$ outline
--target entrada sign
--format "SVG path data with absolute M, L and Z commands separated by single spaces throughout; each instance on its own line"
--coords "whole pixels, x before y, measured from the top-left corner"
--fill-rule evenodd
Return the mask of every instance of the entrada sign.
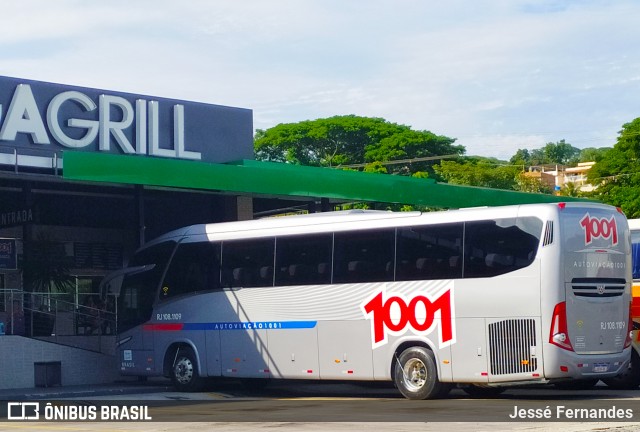
M 253 158 L 252 127 L 252 114 L 250 110 L 143 96 L 9 78 L 0 77 L 0 145 L 8 145 L 18 148 L 61 150 L 66 149 L 164 157 L 215 162 L 227 162 L 233 160 Z
M 34 220 L 33 211 L 30 207 L 26 209 L 23 209 L 14 211 L 2 212 L 0 214 L 0 227 L 4 228 L 5 227 L 20 225 L 35 221 Z

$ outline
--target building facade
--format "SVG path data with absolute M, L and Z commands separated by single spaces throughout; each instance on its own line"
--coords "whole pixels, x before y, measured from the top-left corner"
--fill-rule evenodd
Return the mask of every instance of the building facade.
M 0 293 L 0 313 L 8 314 L 13 307 L 9 292 L 41 292 L 39 304 L 26 305 L 33 310 L 42 306 L 51 309 L 51 299 L 62 299 L 76 309 L 89 297 L 97 295 L 99 282 L 106 273 L 122 267 L 138 246 L 165 232 L 185 225 L 248 219 L 294 209 L 312 212 L 331 210 L 334 204 L 352 201 L 407 204 L 451 208 L 557 201 L 553 196 L 440 184 L 432 180 L 254 161 L 252 111 L 246 109 L 4 77 L 0 77 Z
M 217 164 L 253 158 L 253 133 L 251 110 L 54 84 L 0 76 L 0 283 L 0 290 L 41 290 L 79 305 L 85 296 L 97 294 L 98 281 L 108 272 L 122 267 L 128 256 L 145 241 L 172 229 L 191 224 L 253 217 L 252 201 L 246 197 L 220 191 L 157 187 L 124 182 L 100 183 L 70 180 L 64 177 L 65 156 L 71 152 L 141 158 L 157 161 L 184 161 Z M 68 278 L 64 292 L 57 292 L 56 273 L 64 272 Z M 7 294 L 0 296 L 0 312 L 9 310 Z M 167 177 L 174 175 L 170 167 L 162 173 Z

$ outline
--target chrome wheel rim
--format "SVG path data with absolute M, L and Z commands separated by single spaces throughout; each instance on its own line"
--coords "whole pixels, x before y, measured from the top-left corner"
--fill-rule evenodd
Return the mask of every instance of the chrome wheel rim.
M 427 368 L 423 361 L 416 358 L 412 358 L 406 362 L 405 366 L 403 369 L 403 378 L 405 386 L 409 391 L 415 392 L 421 389 L 425 384 L 427 380 Z
M 183 384 L 188 384 L 192 380 L 194 373 L 194 367 L 192 362 L 189 358 L 181 357 L 177 362 L 174 368 L 174 375 L 178 383 Z

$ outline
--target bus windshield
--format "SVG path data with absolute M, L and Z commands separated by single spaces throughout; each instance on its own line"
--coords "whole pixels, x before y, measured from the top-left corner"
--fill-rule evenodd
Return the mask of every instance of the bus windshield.
M 146 249 L 135 255 L 130 264 L 131 268 L 143 266 L 147 271 L 137 271 L 125 275 L 118 298 L 118 332 L 124 332 L 150 319 L 156 294 L 164 268 L 162 264 L 167 262 L 171 253 L 175 247 L 175 242 L 166 242 L 159 245 Z

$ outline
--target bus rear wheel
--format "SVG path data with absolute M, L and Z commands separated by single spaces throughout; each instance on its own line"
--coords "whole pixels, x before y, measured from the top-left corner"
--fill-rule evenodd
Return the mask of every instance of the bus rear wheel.
M 418 400 L 437 398 L 445 395 L 450 387 L 438 380 L 436 363 L 433 352 L 423 347 L 416 346 L 404 350 L 397 359 L 394 371 L 394 382 L 403 396 L 409 399 Z
M 190 349 L 179 348 L 178 352 L 171 370 L 171 378 L 174 386 L 178 391 L 191 392 L 200 390 L 202 387 L 203 381 L 198 373 L 197 361 L 194 352 Z

